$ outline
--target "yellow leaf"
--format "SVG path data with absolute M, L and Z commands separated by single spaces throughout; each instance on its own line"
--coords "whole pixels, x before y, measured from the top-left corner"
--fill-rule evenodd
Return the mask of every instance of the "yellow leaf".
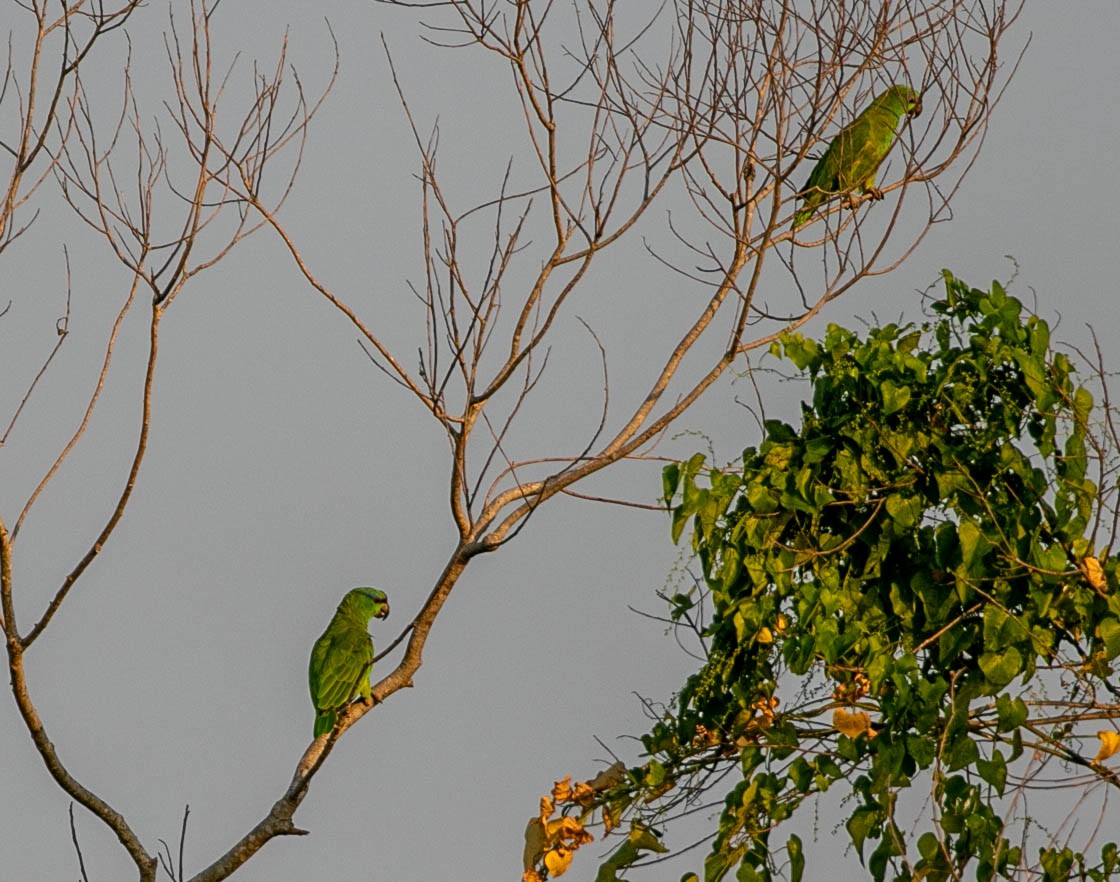
M 550 840 L 565 838 L 574 838 L 580 836 L 583 830 L 582 826 L 577 819 L 564 816 L 548 822 L 547 827 L 547 833 Z
M 1082 573 L 1091 587 L 1096 591 L 1103 596 L 1107 593 L 1107 582 L 1099 560 L 1091 556 L 1087 556 L 1081 561 L 1080 568 Z
M 551 876 L 557 877 L 565 873 L 571 864 L 573 853 L 567 848 L 562 846 L 558 846 L 545 854 L 544 859 L 545 866 Z
M 852 738 L 856 738 L 861 734 L 866 733 L 871 737 L 875 736 L 871 726 L 871 718 L 866 712 L 856 712 L 850 713 L 841 708 L 837 708 L 833 715 L 833 725 L 840 733 Z
M 567 818 L 563 817 L 559 817 L 548 821 L 545 826 L 545 831 L 548 842 L 553 843 L 557 842 L 562 834 L 562 831 Z
M 870 682 L 867 676 L 861 672 L 857 672 L 849 682 L 837 683 L 832 693 L 833 699 L 839 702 L 853 704 L 868 693 L 870 689 Z
M 621 761 L 617 761 L 606 769 L 602 771 L 586 783 L 593 791 L 598 792 L 609 789 L 622 781 L 625 776 L 625 766 Z
M 534 870 L 527 870 L 523 873 L 522 882 L 543 882 L 542 877 Z
M 560 803 L 570 801 L 572 789 L 570 785 L 571 779 L 570 775 L 561 780 L 554 782 L 554 786 L 552 790 L 552 795 L 553 799 L 556 803 Z
M 718 743 L 718 734 L 711 731 L 701 724 L 697 724 L 694 734 L 689 744 L 695 748 L 701 748 L 714 743 L 709 740 L 712 735 L 717 735 L 715 743 Z
M 586 782 L 580 782 L 575 785 L 568 798 L 570 802 L 576 803 L 587 808 L 594 802 L 595 792 Z
M 1112 730 L 1101 730 L 1096 733 L 1101 742 L 1100 748 L 1093 760 L 1094 763 L 1099 763 L 1109 758 L 1120 750 L 1120 732 Z
M 543 825 L 540 819 L 535 817 L 530 819 L 524 834 L 525 844 L 523 854 L 523 866 L 527 874 L 533 870 L 544 854 L 547 839 Z
M 781 703 L 777 697 L 763 697 L 758 699 L 751 704 L 751 709 L 757 712 L 757 716 L 753 718 L 752 722 L 759 728 L 764 730 L 769 728 L 772 724 L 774 720 L 777 706 Z
M 772 632 L 768 627 L 763 626 L 759 631 L 756 637 L 756 641 L 761 644 L 768 644 L 773 643 L 774 639 Z

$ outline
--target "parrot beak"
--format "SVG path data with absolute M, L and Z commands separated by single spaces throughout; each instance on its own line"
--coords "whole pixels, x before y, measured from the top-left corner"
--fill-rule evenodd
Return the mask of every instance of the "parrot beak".
M 921 97 L 919 96 L 912 108 L 906 112 L 909 117 L 916 117 L 920 115 L 923 109 Z
M 388 602 L 387 601 L 382 604 L 379 612 L 375 614 L 375 618 L 383 619 L 387 617 L 390 611 Z

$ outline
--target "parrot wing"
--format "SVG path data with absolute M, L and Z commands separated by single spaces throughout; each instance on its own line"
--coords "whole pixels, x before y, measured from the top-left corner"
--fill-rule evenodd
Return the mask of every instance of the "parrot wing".
M 368 672 L 373 662 L 373 643 L 367 631 L 333 621 L 313 647 L 309 668 L 309 683 L 312 700 L 317 712 L 315 727 L 316 737 L 333 727 L 338 710 L 360 695 L 365 696 L 369 694 Z

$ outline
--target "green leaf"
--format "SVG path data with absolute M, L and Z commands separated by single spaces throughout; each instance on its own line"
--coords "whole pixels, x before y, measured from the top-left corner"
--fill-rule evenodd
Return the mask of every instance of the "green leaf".
M 720 882 L 733 865 L 739 863 L 743 850 L 741 846 L 727 851 L 713 851 L 705 859 L 705 882 Z
M 947 762 L 948 771 L 955 771 L 972 765 L 980 758 L 979 750 L 975 742 L 967 732 L 954 740 L 948 753 Z
M 866 806 L 861 806 L 854 812 L 845 825 L 862 863 L 863 859 L 863 845 L 868 836 L 877 832 L 882 821 L 883 813 L 878 807 Z
M 810 438 L 805 442 L 803 460 L 806 465 L 813 465 L 822 461 L 835 450 L 836 438 L 826 435 L 821 435 Z
M 889 831 L 884 835 L 868 860 L 868 867 L 875 882 L 883 882 L 890 864 L 890 858 L 901 856 L 904 852 L 902 846 L 902 835 L 896 826 L 891 825 Z
M 798 792 L 804 794 L 808 792 L 813 782 L 814 774 L 812 766 L 802 757 L 796 757 L 787 770 L 788 775 Z
M 622 882 L 619 872 L 625 870 L 643 857 L 642 851 L 651 851 L 658 854 L 664 854 L 669 850 L 661 841 L 658 832 L 642 824 L 632 823 L 627 839 L 601 864 L 596 877 L 596 882 Z
M 1007 771 L 1006 761 L 999 750 L 995 749 L 990 760 L 978 759 L 976 763 L 977 770 L 983 780 L 990 784 L 1000 796 L 1003 796 L 1006 783 Z
M 891 494 L 886 501 L 886 508 L 889 516 L 902 528 L 909 529 L 915 526 L 919 521 L 924 511 L 925 506 L 920 498 L 907 497 L 900 494 Z
M 926 735 L 907 734 L 906 739 L 907 752 L 920 769 L 928 768 L 936 757 L 938 746 L 936 738 Z
M 1120 620 L 1110 617 L 1102 620 L 1097 627 L 1097 633 L 1104 644 L 1106 656 L 1109 660 L 1116 658 L 1120 653 Z
M 802 882 L 805 866 L 805 860 L 802 843 L 801 839 L 795 834 L 791 834 L 787 841 L 787 852 L 789 856 L 790 866 L 790 882 Z
M 1007 624 L 1012 620 L 1006 610 L 995 604 L 988 604 L 983 611 L 983 641 L 985 649 L 993 653 L 1003 648 L 1009 641 Z
M 883 414 L 889 416 L 904 408 L 911 398 L 911 389 L 907 386 L 898 386 L 894 381 L 887 379 L 881 385 L 881 393 L 883 397 Z
M 977 525 L 970 520 L 966 520 L 961 522 L 958 528 L 962 558 L 962 564 L 967 575 L 975 577 L 981 575 L 980 568 L 981 559 L 991 546 Z
M 768 878 L 768 874 L 761 873 L 752 865 L 744 861 L 740 864 L 739 869 L 736 875 L 736 882 L 769 882 Z
M 1043 882 L 1064 882 L 1070 878 L 1070 874 L 1077 856 L 1072 850 L 1067 847 L 1059 849 L 1051 847 L 1040 850 L 1039 859 L 1044 871 Z
M 1024 701 L 1018 697 L 1012 697 L 1002 693 L 997 699 L 996 707 L 998 732 L 1009 732 L 1021 726 L 1028 719 L 1028 710 Z
M 844 777 L 844 771 L 827 755 L 823 755 L 817 758 L 815 764 L 818 774 L 833 780 L 838 780 Z
M 1024 665 L 1022 655 L 1013 645 L 1000 652 L 984 652 L 979 659 L 979 665 L 989 683 L 997 689 L 1004 687 L 1023 671 Z
M 752 510 L 760 514 L 769 514 L 777 511 L 779 504 L 779 495 L 771 488 L 756 483 L 749 486 L 746 492 L 746 498 Z
M 940 855 L 940 845 L 939 841 L 934 833 L 927 831 L 919 837 L 917 845 L 919 853 L 925 860 L 932 860 Z
M 671 507 L 674 498 L 676 494 L 680 479 L 681 471 L 679 463 L 671 463 L 663 468 L 662 473 L 663 498 L 667 507 Z
M 799 334 L 793 333 L 786 333 L 781 339 L 785 356 L 791 360 L 799 370 L 805 370 L 819 355 L 819 345 L 816 341 L 808 339 Z
M 678 543 L 685 527 L 691 515 L 682 506 L 673 510 L 671 532 L 671 537 L 674 544 Z

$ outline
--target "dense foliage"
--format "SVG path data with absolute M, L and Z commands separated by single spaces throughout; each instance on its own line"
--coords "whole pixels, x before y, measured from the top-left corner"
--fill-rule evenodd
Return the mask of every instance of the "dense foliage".
M 676 817 L 715 795 L 724 797 L 702 874 L 707 881 L 810 878 L 803 839 L 782 826 L 806 831 L 812 815 L 795 825 L 799 811 L 824 798 L 872 880 L 1108 879 L 1120 874 L 1117 846 L 1045 831 L 1026 799 L 1035 785 L 1066 785 L 1079 801 L 1120 784 L 1105 763 L 1120 744 L 1112 722 L 1120 711 L 1120 692 L 1110 681 L 1120 646 L 1117 558 L 1099 545 L 1114 533 L 1108 434 L 1093 429 L 1093 396 L 1077 382 L 1071 360 L 1051 347 L 1049 326 L 996 284 L 984 293 L 946 274 L 946 295 L 921 327 L 892 324 L 858 333 L 831 324 L 821 341 L 788 334 L 772 351 L 806 374 L 813 389 L 799 428 L 768 420 L 763 441 L 731 469 L 710 468 L 701 454 L 663 471 L 674 541 L 689 529 L 703 584 L 671 598 L 671 620 L 695 628 L 705 661 L 642 741 L 649 759 L 611 787 L 562 806 L 568 823 L 631 823 L 630 849 L 637 834 L 660 846 Z M 624 867 L 603 865 L 599 879 L 615 880 Z

